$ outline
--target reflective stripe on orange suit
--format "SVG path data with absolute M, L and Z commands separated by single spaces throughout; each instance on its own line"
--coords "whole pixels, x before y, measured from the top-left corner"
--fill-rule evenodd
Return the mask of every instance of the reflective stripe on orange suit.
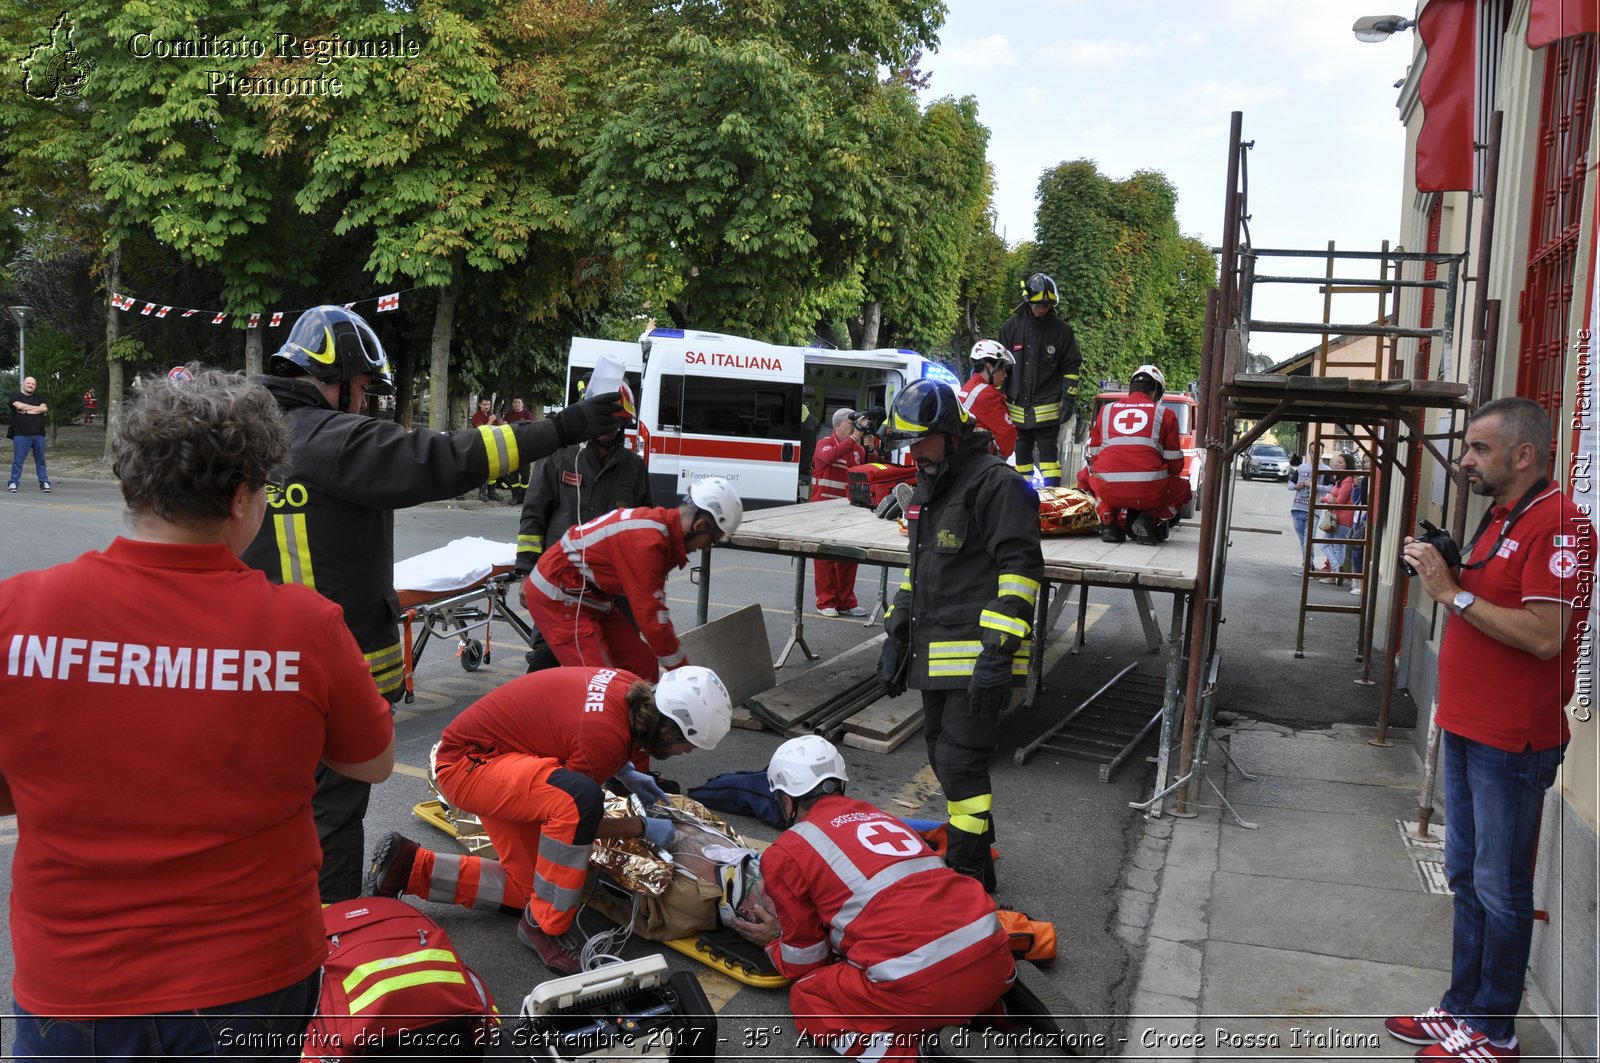
M 581 902 L 589 853 L 602 814 L 601 784 L 622 767 L 633 750 L 627 719 L 626 691 L 638 676 L 615 669 L 556 668 L 533 673 L 511 681 L 473 704 L 445 729 L 436 760 L 438 788 L 451 805 L 480 816 L 500 861 L 420 851 L 405 892 L 433 900 L 481 908 L 524 905 L 547 933 L 560 934 L 569 928 Z
M 1183 474 L 1183 455 L 1175 413 L 1157 404 L 1150 395 L 1134 392 L 1126 397 L 1106 404 L 1095 419 L 1086 453 L 1091 459 L 1089 483 L 1097 499 L 1097 509 L 1102 523 L 1112 524 L 1113 510 L 1136 509 L 1156 519 L 1170 519 L 1192 496 L 1192 489 Z
M 790 1003 L 798 1028 L 856 1058 L 907 1058 L 915 1042 L 902 1038 L 871 1038 L 874 1033 L 907 1033 L 962 1023 L 989 1009 L 1007 989 L 1014 967 L 995 905 L 977 880 L 954 872 L 905 824 L 868 804 L 843 796 L 820 799 L 762 855 L 763 878 L 783 934 L 767 948 L 780 972 L 795 979 Z
M 817 442 L 812 461 L 812 485 L 810 501 L 848 497 L 848 482 L 849 468 L 867 463 L 866 450 L 852 438 L 841 439 L 835 434 L 830 434 Z M 859 601 L 854 590 L 858 567 L 856 563 L 818 558 L 814 562 L 814 585 L 817 608 L 855 609 Z

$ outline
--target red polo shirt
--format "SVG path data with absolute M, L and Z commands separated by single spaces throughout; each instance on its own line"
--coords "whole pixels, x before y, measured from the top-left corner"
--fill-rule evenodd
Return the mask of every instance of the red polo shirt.
M 1482 600 L 1507 608 L 1521 608 L 1528 602 L 1551 601 L 1568 604 L 1573 608 L 1561 652 L 1548 662 L 1492 638 L 1464 618 L 1452 616 L 1447 623 L 1440 656 L 1438 725 L 1455 734 L 1507 751 L 1542 750 L 1566 743 L 1569 735 L 1564 708 L 1574 696 L 1580 621 L 1587 616 L 1595 563 L 1594 526 L 1554 484 L 1515 518 L 1503 541 L 1500 534 L 1510 513 L 1508 507 L 1494 506 L 1491 521 L 1478 538 L 1466 562 L 1480 561 L 1495 549 L 1495 556 L 1482 569 L 1461 571 L 1460 585 Z

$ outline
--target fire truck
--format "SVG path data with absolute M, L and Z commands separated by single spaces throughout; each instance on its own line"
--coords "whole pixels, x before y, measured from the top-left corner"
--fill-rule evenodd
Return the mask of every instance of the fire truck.
M 625 379 L 637 399 L 638 423 L 630 435 L 630 447 L 646 459 L 653 495 L 660 503 L 683 496 L 692 482 L 709 476 L 722 476 L 736 488 L 748 509 L 803 502 L 816 440 L 832 430 L 832 412 L 845 407 L 861 412 L 887 408 L 901 389 L 920 378 L 935 378 L 957 389 L 962 381 L 947 366 L 908 349 L 851 350 L 775 345 L 741 337 L 682 329 L 656 328 L 642 335 L 637 343 L 574 337 L 567 365 L 567 397 L 570 402 L 580 397 L 579 387 L 604 353 L 618 358 L 625 367 Z
M 1183 475 L 1190 481 L 1194 497 L 1181 510 L 1180 517 L 1184 519 L 1192 518 L 1200 499 L 1204 475 L 1204 455 L 1197 444 L 1198 418 L 1198 407 L 1195 397 L 1190 392 L 1169 392 L 1163 395 L 1160 406 L 1173 411 L 1177 421 L 1180 442 L 1183 452 Z M 1106 404 L 1129 397 L 1126 390 L 1102 390 L 1094 397 L 1093 416 L 1085 422 L 1083 431 L 1087 432 Z

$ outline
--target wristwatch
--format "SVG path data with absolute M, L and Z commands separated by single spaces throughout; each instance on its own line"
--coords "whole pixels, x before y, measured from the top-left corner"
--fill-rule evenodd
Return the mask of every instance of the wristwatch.
M 1475 602 L 1476 597 L 1472 592 L 1465 590 L 1459 590 L 1454 597 L 1452 603 L 1452 609 L 1457 615 L 1461 615 Z

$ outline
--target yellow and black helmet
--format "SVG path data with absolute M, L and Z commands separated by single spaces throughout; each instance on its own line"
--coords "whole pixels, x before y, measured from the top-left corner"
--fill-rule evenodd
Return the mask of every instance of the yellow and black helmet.
M 371 326 L 360 316 L 342 307 L 326 305 L 306 310 L 296 322 L 283 346 L 270 357 L 269 370 L 273 375 L 288 376 L 308 375 L 324 383 L 341 384 L 363 373 L 371 374 L 371 382 L 365 390 L 371 394 L 384 395 L 393 394 L 395 389 L 383 346 Z
M 1060 301 L 1056 284 L 1050 276 L 1041 272 L 1037 272 L 1028 276 L 1022 285 L 1024 292 L 1024 300 L 1029 303 L 1042 303 L 1055 304 Z
M 943 432 L 959 438 L 970 434 L 976 423 L 971 415 L 961 404 L 954 391 L 946 384 L 930 379 L 920 379 L 902 390 L 896 397 L 883 428 L 884 443 L 892 447 L 907 445 L 933 432 Z

